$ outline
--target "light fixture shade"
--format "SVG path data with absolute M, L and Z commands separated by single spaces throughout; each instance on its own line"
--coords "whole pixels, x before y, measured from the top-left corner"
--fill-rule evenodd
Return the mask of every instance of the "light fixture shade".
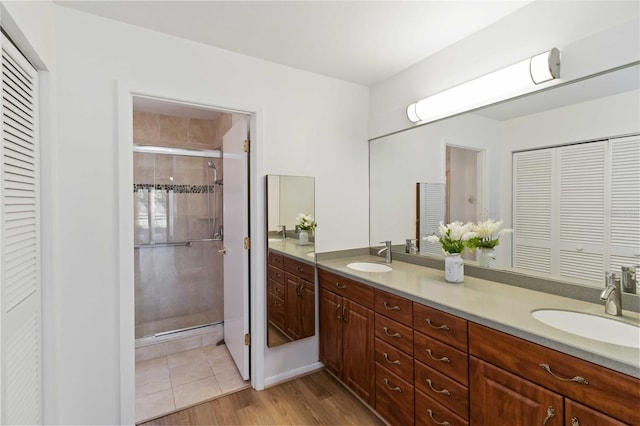
M 407 116 L 411 122 L 428 122 L 497 102 L 525 93 L 537 84 L 551 80 L 559 76 L 559 50 L 555 48 L 551 50 L 527 59 L 499 70 L 425 98 L 407 107 Z

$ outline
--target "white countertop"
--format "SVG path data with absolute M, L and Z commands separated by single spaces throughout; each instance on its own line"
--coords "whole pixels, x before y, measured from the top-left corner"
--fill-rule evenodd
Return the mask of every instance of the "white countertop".
M 316 264 L 322 268 L 369 284 L 376 288 L 390 292 L 461 317 L 525 339 L 632 376 L 640 378 L 640 349 L 606 343 L 578 336 L 549 326 L 533 318 L 530 312 L 540 309 L 559 309 L 587 313 L 618 320 L 636 325 L 640 324 L 640 314 L 623 310 L 623 317 L 614 317 L 604 314 L 604 303 L 591 303 L 467 276 L 462 284 L 447 283 L 444 278 L 444 271 L 394 260 L 390 265 L 394 271 L 381 273 L 359 272 L 346 267 L 350 262 L 364 262 L 383 263 L 379 257 L 368 255 L 320 261 Z

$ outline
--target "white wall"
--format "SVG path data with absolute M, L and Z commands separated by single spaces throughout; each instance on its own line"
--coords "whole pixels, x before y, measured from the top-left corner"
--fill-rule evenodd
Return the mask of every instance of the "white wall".
M 58 394 L 59 423 L 119 423 L 133 420 L 120 418 L 118 273 L 117 100 L 117 81 L 181 94 L 208 104 L 259 112 L 261 118 L 252 145 L 262 154 L 256 166 L 259 174 L 251 184 L 260 199 L 253 214 L 264 216 L 264 174 L 311 175 L 316 177 L 316 215 L 323 229 L 317 241 L 317 251 L 368 246 L 368 200 L 366 125 L 368 110 L 368 88 L 274 64 L 56 6 L 57 31 L 56 38 L 58 71 L 59 177 L 55 195 L 64 211 L 56 224 L 60 231 L 59 276 L 61 291 L 58 304 L 60 309 L 58 370 L 61 377 Z M 263 350 L 264 336 L 255 337 L 253 351 L 264 352 L 264 373 L 258 382 L 318 361 L 317 337 L 285 346 L 287 350 Z M 264 332 L 265 310 L 264 271 L 264 247 L 254 249 L 257 285 L 253 284 L 255 330 Z
M 640 59 L 640 1 L 579 1 L 534 1 L 494 24 L 447 48 L 371 88 L 369 137 L 373 138 L 413 126 L 406 117 L 406 107 L 417 100 L 519 61 L 535 54 L 557 47 L 561 52 L 561 81 L 567 81 Z
M 473 114 L 467 114 L 370 141 L 370 237 L 371 245 L 379 245 L 379 241 L 392 240 L 393 244 L 404 244 L 405 239 L 415 236 L 416 194 L 415 183 L 420 182 L 445 183 L 445 154 L 446 145 L 482 150 L 486 151 L 487 191 L 485 195 L 485 212 L 491 217 L 496 217 L 500 204 L 500 195 L 498 191 L 491 191 L 491 188 L 498 188 L 502 150 L 499 140 L 499 122 Z

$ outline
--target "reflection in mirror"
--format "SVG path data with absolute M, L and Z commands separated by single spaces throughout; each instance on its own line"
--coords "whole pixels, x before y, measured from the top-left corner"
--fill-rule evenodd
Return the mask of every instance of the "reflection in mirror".
M 300 219 L 302 213 L 308 219 L 312 219 L 315 214 L 314 177 L 269 175 L 266 177 L 267 243 L 267 346 L 272 347 L 315 335 L 315 253 L 314 249 L 315 233 L 315 220 L 310 227 L 307 220 L 302 228 L 312 228 L 306 231 L 309 235 L 303 239 Z
M 514 228 L 514 235 L 504 235 L 496 251 L 495 267 L 601 288 L 605 269 L 621 273 L 621 267 L 640 264 L 640 150 L 640 78 L 640 65 L 634 64 L 579 81 L 557 86 L 548 90 L 376 139 L 370 141 L 370 244 L 392 239 L 395 249 L 405 251 L 407 238 L 416 238 L 416 210 L 420 208 L 416 190 L 416 182 L 448 183 L 448 200 L 460 199 L 470 205 L 474 202 L 478 221 L 488 218 L 505 221 L 504 227 Z M 569 156 L 576 154 L 590 141 L 605 141 L 594 157 L 597 164 L 605 170 L 619 170 L 616 192 L 629 194 L 614 206 L 612 187 L 608 180 L 598 181 L 593 168 L 584 175 L 592 181 L 587 188 L 582 177 L 577 180 L 578 187 L 583 188 L 573 205 L 567 202 L 572 196 L 557 183 L 562 179 L 567 182 L 573 171 Z M 483 160 L 475 163 L 485 168 L 475 174 L 478 193 L 473 197 L 455 188 L 447 178 L 447 151 L 451 156 L 451 146 L 483 154 Z M 527 233 L 529 225 L 513 214 L 518 199 L 511 195 L 530 185 L 544 181 L 557 182 L 544 202 L 534 200 L 543 193 L 533 190 L 529 212 L 522 210 L 521 218 L 531 217 L 535 224 L 544 216 L 536 210 L 549 203 L 560 207 L 546 211 L 549 224 L 544 232 L 563 239 L 537 242 L 535 233 Z M 550 149 L 550 155 L 566 158 L 549 164 L 555 173 L 566 172 L 564 177 L 554 174 L 541 175 L 541 164 L 532 168 L 536 173 L 516 185 L 513 157 L 525 152 L 540 153 Z M 450 201 L 446 222 L 467 217 L 457 203 Z M 609 188 L 596 209 L 587 209 L 601 186 Z M 424 249 L 430 245 L 419 240 L 419 255 L 430 255 Z M 597 242 L 601 235 L 604 241 L 619 238 L 616 244 L 603 245 Z M 615 163 L 615 155 L 625 156 L 628 161 Z M 544 258 L 538 262 L 528 261 L 537 256 Z M 581 157 L 576 160 L 578 167 L 583 161 Z M 593 223 L 599 224 L 601 229 L 595 230 Z
M 417 217 L 418 239 L 416 245 L 419 249 L 420 254 L 442 255 L 442 251 L 439 245 L 426 243 L 425 239 L 427 236 L 437 234 L 440 222 L 445 222 L 447 206 L 446 191 L 446 185 L 442 183 L 418 183 L 417 189 L 418 193 L 418 219 Z M 410 248 L 404 253 L 416 254 Z

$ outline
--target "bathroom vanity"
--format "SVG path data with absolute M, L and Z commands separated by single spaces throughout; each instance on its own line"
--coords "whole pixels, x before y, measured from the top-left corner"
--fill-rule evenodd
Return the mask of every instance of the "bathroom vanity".
M 605 425 L 640 424 L 640 348 L 607 344 L 558 330 L 534 319 L 530 312 L 544 308 L 556 308 L 604 316 L 604 306 L 470 277 L 458 285 L 445 283 L 442 271 L 397 261 L 390 264 L 394 271 L 381 273 L 359 272 L 345 266 L 352 262 L 380 262 L 378 257 L 360 256 L 346 259 L 319 260 L 320 316 L 320 357 L 326 368 L 391 424 L 493 425 L 497 424 L 584 425 L 590 424 Z M 625 311 L 621 321 L 637 325 L 640 321 L 639 314 Z

